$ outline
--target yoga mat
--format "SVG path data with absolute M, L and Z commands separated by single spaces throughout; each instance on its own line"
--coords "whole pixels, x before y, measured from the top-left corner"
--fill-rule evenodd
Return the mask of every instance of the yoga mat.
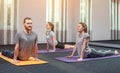
M 59 49 L 57 48 L 55 52 L 69 52 L 73 50 L 74 49 Z M 54 53 L 52 51 L 48 50 L 48 51 L 44 49 L 40 50 L 38 50 L 38 53 Z
M 49 62 L 47 62 L 42 60 L 36 61 L 35 61 L 33 57 L 30 57 L 28 61 L 20 61 L 19 63 L 15 63 L 14 64 L 13 59 L 9 58 L 5 56 L 3 56 L 0 52 L 0 57 L 5 60 L 11 63 L 12 64 L 17 65 L 15 66 L 19 66 L 32 65 L 41 64 L 45 64 Z
M 78 62 L 80 61 L 77 61 L 78 57 L 79 56 L 73 56 L 72 58 L 62 57 L 58 57 L 54 59 L 65 62 Z M 84 61 L 97 60 L 98 60 L 110 58 L 120 57 L 120 53 L 119 55 L 115 55 L 103 57 L 95 58 L 86 58 L 81 61 Z

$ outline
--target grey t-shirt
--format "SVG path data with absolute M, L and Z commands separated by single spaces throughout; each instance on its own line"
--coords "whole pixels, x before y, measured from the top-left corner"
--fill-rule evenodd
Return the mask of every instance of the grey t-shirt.
M 79 57 L 82 49 L 82 45 L 84 41 L 85 38 L 89 37 L 89 34 L 87 33 L 85 33 L 80 36 L 80 34 L 78 32 L 76 39 L 76 44 L 78 55 Z M 88 45 L 88 44 L 87 42 L 86 47 L 84 57 L 86 57 L 91 51 Z
M 23 30 L 22 32 L 16 34 L 15 39 L 15 43 L 19 43 L 19 52 L 18 56 L 21 60 L 25 60 L 29 59 L 29 58 L 32 54 L 36 43 L 37 43 L 38 38 L 36 33 L 32 31 L 30 34 L 26 34 Z
M 52 39 L 50 39 L 54 36 L 55 36 L 53 31 L 48 32 L 46 33 L 46 37 L 48 44 L 52 47 L 53 47 L 52 44 Z M 55 45 L 59 44 L 58 43 L 58 42 L 55 38 Z

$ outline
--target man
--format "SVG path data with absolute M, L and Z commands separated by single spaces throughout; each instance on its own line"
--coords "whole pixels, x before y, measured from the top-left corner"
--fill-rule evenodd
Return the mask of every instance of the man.
M 23 24 L 24 28 L 24 31 L 17 33 L 15 37 L 15 48 L 14 52 L 12 52 L 8 50 L 6 50 L 2 51 L 2 55 L 6 56 L 10 58 L 13 58 L 13 60 L 15 63 L 19 61 L 17 60 L 24 60 L 24 61 L 29 59 L 29 56 L 30 58 L 33 52 L 34 54 L 35 61 L 36 60 L 38 60 L 37 56 L 38 57 L 38 55 L 37 55 L 38 49 L 37 42 L 38 38 L 36 33 L 32 31 L 32 19 L 28 17 L 24 18 Z

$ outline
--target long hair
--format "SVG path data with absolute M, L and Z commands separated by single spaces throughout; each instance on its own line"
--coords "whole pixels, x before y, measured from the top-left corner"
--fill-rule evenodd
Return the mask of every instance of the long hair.
M 51 26 L 51 29 L 54 33 L 54 24 L 50 22 L 47 23 Z
M 87 32 L 87 25 L 85 23 L 81 22 L 78 24 L 81 24 L 83 26 L 84 30 L 84 32 Z

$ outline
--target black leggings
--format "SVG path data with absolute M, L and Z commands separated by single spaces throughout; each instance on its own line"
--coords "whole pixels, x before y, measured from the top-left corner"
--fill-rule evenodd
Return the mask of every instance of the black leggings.
M 3 50 L 1 54 L 9 58 L 13 59 L 14 57 L 14 51 L 7 50 Z M 18 57 L 17 60 L 20 60 Z
M 91 50 L 90 55 L 89 53 L 87 57 L 90 58 L 94 58 L 101 57 L 110 56 L 116 54 L 112 51 L 108 51 L 102 50 L 96 51 L 95 49 L 91 48 Z
M 56 48 L 64 49 L 65 48 L 65 44 L 62 43 L 58 41 L 58 45 L 57 43 Z

